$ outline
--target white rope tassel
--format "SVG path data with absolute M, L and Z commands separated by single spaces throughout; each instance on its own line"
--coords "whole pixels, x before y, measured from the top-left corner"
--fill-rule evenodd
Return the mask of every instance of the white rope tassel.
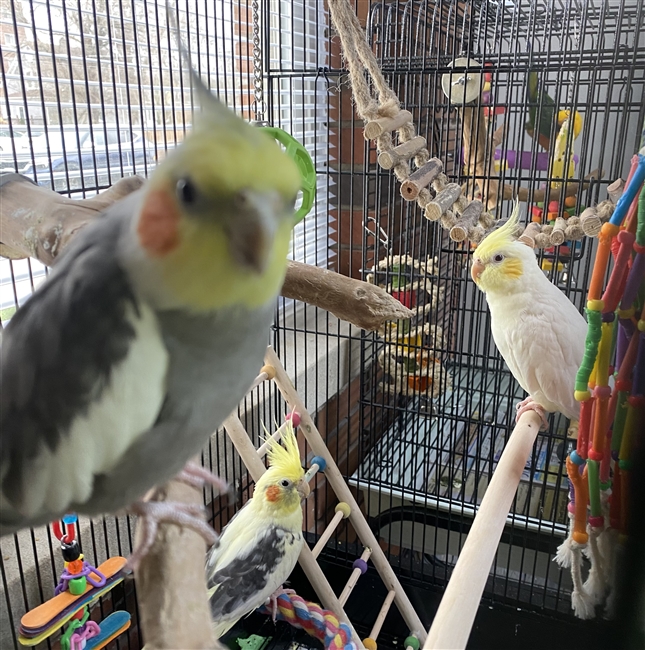
M 581 571 L 582 557 L 582 550 L 583 546 L 573 541 L 571 543 L 572 556 L 571 561 L 571 574 L 574 587 L 571 596 L 572 607 L 574 611 L 575 616 L 581 619 L 588 620 L 595 616 L 594 604 L 592 599 L 586 591 L 582 581 Z
M 560 567 L 566 569 L 571 568 L 574 560 L 574 554 L 572 546 L 573 542 L 572 537 L 574 522 L 574 514 L 568 511 L 569 523 L 569 528 L 567 537 L 558 548 L 554 560 Z
M 587 530 L 589 537 L 589 541 L 585 553 L 590 560 L 591 566 L 587 579 L 584 584 L 585 591 L 594 605 L 600 604 L 604 599 L 607 588 L 605 565 L 605 559 L 600 552 L 598 539 L 604 534 L 604 528 L 599 528 L 588 526 Z

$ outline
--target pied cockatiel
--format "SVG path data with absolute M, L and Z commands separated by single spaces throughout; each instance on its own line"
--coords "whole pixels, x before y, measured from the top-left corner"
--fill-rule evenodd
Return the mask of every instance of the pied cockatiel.
M 561 290 L 549 281 L 539 266 L 533 249 L 515 239 L 515 232 L 519 219 L 519 204 L 517 204 L 510 219 L 501 227 L 488 235 L 474 250 L 471 275 L 478 287 L 485 292 L 491 316 L 491 329 L 496 346 L 519 384 L 530 396 L 518 406 L 518 416 L 528 408 L 538 411 L 543 421 L 543 427 L 549 427 L 544 412 L 559 412 L 575 422 L 579 417 L 579 403 L 574 399 L 575 377 L 583 358 L 587 328 L 587 322 Z
M 270 439 L 269 457 L 270 467 L 256 483 L 253 496 L 223 529 L 219 545 L 209 551 L 206 563 L 206 577 L 213 623 L 216 638 L 221 637 L 240 619 L 262 605 L 279 590 L 292 572 L 304 543 L 302 531 L 303 517 L 301 500 L 309 495 L 309 486 L 304 477 L 296 436 L 291 425 L 287 423 L 282 438 L 284 447 Z
M 136 502 L 135 513 L 191 525 L 205 534 L 206 524 L 189 510 L 139 501 L 147 491 L 171 478 L 195 455 L 244 395 L 262 364 L 276 300 L 284 279 L 295 200 L 302 181 L 297 166 L 268 135 L 242 120 L 216 99 L 191 70 L 201 109 L 187 138 L 160 163 L 142 189 L 113 204 L 102 216 L 82 230 L 62 253 L 46 281 L 18 311 L 4 331 L 1 344 L 0 477 L 0 532 L 4 534 L 49 522 L 70 511 L 90 515 L 116 512 Z

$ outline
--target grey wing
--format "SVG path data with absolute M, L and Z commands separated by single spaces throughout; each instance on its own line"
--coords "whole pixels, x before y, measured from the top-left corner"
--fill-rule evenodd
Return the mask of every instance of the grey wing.
M 213 574 L 208 581 L 207 586 L 210 590 L 217 587 L 210 599 L 211 612 L 214 621 L 226 620 L 236 615 L 240 617 L 262 604 L 263 598 L 256 604 L 254 604 L 258 594 L 262 594 L 272 576 L 283 562 L 287 537 L 294 534 L 277 527 L 269 527 L 263 537 L 256 540 L 252 548 L 247 552 L 237 557 Z M 288 576 L 292 567 L 290 567 L 288 573 L 277 584 L 281 584 Z
M 127 356 L 135 332 L 127 312 L 137 312 L 138 305 L 127 275 L 117 262 L 114 253 L 124 220 L 118 215 L 103 217 L 84 229 L 61 255 L 49 277 L 17 312 L 3 332 L 1 348 L 0 382 L 2 387 L 0 398 L 0 441 L 2 449 L 0 472 L 3 511 L 1 521 L 4 528 L 37 523 L 21 521 L 10 506 L 19 511 L 26 472 L 35 471 L 29 466 L 44 449 L 54 452 L 59 446 L 74 419 L 87 411 L 91 403 L 97 400 L 109 382 L 112 369 Z

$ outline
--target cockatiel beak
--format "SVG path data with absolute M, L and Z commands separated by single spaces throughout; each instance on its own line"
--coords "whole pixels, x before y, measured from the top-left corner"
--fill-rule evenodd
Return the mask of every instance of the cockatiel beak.
M 273 241 L 278 225 L 276 218 L 276 206 L 280 200 L 278 194 L 248 190 L 241 190 L 236 198 L 235 213 L 227 229 L 232 255 L 239 264 L 258 274 L 262 274 L 267 268 L 273 247 Z
M 485 265 L 481 260 L 477 259 L 473 259 L 473 262 L 471 270 L 471 276 L 475 283 L 477 283 L 485 269 Z
M 296 490 L 303 500 L 309 496 L 311 490 L 309 485 L 307 481 L 302 477 L 298 482 L 296 486 Z

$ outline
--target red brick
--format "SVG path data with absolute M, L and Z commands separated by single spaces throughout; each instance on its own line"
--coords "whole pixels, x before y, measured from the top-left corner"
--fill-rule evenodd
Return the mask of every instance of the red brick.
M 329 139 L 331 144 L 335 147 L 337 154 L 337 162 L 341 164 L 363 164 L 365 161 L 365 150 L 366 142 L 363 135 L 363 128 L 361 122 L 342 122 L 337 126 L 331 126 Z M 376 164 L 377 156 L 375 146 L 370 146 L 368 164 Z
M 350 249 L 349 247 L 340 243 L 337 258 L 337 272 L 356 279 L 361 279 L 362 257 L 362 250 L 360 246 L 355 246 Z

